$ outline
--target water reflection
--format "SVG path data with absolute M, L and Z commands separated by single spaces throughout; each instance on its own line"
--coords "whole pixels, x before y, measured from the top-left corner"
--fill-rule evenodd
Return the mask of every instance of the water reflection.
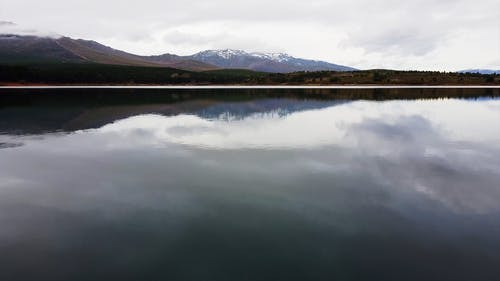
M 427 137 L 444 138 L 442 142 L 479 141 L 487 141 L 494 145 L 498 144 L 500 124 L 491 121 L 500 119 L 500 102 L 496 100 L 485 102 L 473 102 L 465 100 L 438 100 L 436 101 L 416 101 L 412 102 L 394 101 L 381 103 L 364 101 L 346 103 L 321 109 L 290 112 L 285 109 L 241 116 L 234 114 L 234 119 L 223 113 L 210 119 L 195 115 L 180 115 L 169 117 L 158 115 L 143 115 L 124 119 L 102 127 L 91 133 L 113 133 L 137 140 L 185 144 L 223 149 L 260 148 L 296 148 L 305 147 L 316 148 L 329 145 L 342 146 L 357 146 L 368 137 L 376 138 L 373 142 L 384 140 L 395 142 L 403 147 L 408 146 L 404 142 L 413 141 L 427 142 L 431 141 L 420 134 L 427 134 Z M 369 148 L 370 151 L 381 144 L 376 144 Z M 383 149 L 388 144 L 379 146 Z M 363 146 L 370 145 L 367 141 Z
M 18 147 L 24 145 L 21 143 L 7 143 L 3 142 L 1 143 L 0 144 L 0 149 L 5 148 L 11 148 Z
M 204 104 L 203 108 L 177 114 L 142 114 L 121 119 L 97 128 L 38 135 L 3 134 L 0 143 L 21 143 L 25 146 L 0 149 L 0 252 L 0 275 L 80 280 L 115 278 L 133 280 L 148 278 L 182 280 L 214 279 L 363 280 L 487 280 L 499 275 L 500 215 L 500 99 L 473 100 L 361 101 L 305 101 L 283 99 L 266 99 L 259 101 Z M 263 110 L 247 110 L 256 104 L 274 104 Z

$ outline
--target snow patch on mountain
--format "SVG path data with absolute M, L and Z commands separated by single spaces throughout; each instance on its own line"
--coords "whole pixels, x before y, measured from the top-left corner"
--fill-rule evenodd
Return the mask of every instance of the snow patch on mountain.
M 226 68 L 243 68 L 268 72 L 283 72 L 306 71 L 320 71 L 324 70 L 339 71 L 352 71 L 356 69 L 345 66 L 338 65 L 322 61 L 302 59 L 300 58 L 296 58 L 285 53 L 245 52 L 247 51 L 232 49 L 220 49 L 218 50 L 207 50 L 190 56 L 190 58 L 221 67 Z
M 226 59 L 230 59 L 239 56 L 244 56 L 248 55 L 248 53 L 244 51 L 240 50 L 228 49 L 225 49 L 221 50 L 209 50 L 198 53 L 194 56 L 207 57 L 212 57 L 217 56 Z
M 206 57 L 217 56 L 226 59 L 230 59 L 236 57 L 242 56 L 253 57 L 257 58 L 266 59 L 278 62 L 285 62 L 289 61 L 294 58 L 289 55 L 285 53 L 274 53 L 252 52 L 247 52 L 242 50 L 230 49 L 222 49 L 218 50 L 209 50 L 198 53 L 196 56 Z

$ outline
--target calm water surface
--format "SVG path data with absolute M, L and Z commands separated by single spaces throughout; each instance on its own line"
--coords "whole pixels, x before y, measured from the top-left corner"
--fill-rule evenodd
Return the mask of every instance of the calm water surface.
M 76 92 L 55 90 L 0 93 L 0 280 L 467 280 L 499 280 L 500 272 L 500 102 L 498 90 L 452 90 L 456 98 L 424 99 L 395 99 L 393 95 L 412 98 L 419 93 L 407 88 L 396 93 L 383 90 L 301 92 L 195 92 L 183 93 L 178 90 L 151 93 L 87 90 Z M 445 89 L 424 93 L 430 97 L 451 95 Z

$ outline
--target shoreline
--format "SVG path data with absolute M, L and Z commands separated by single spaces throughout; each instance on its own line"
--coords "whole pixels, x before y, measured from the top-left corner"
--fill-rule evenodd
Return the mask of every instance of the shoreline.
M 0 89 L 463 89 L 500 89 L 500 85 L 47 85 L 0 85 Z

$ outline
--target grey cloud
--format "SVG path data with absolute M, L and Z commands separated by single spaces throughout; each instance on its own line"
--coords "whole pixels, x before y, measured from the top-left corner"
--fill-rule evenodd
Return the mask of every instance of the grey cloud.
M 392 54 L 412 55 L 417 56 L 422 56 L 436 49 L 449 36 L 445 33 L 440 31 L 427 32 L 423 32 L 417 29 L 410 29 L 401 29 L 383 30 L 380 32 L 375 31 L 369 34 L 358 34 L 343 43 L 347 45 L 356 46 L 361 46 L 369 52 L 385 53 L 390 50 Z
M 12 22 L 6 21 L 0 21 L 0 26 L 13 26 L 16 25 Z
M 279 47 L 270 45 L 264 40 L 259 39 L 254 35 L 250 35 L 247 37 L 241 34 L 232 32 L 217 32 L 213 34 L 198 34 L 191 32 L 186 32 L 177 30 L 173 30 L 166 33 L 162 38 L 164 42 L 182 48 L 186 46 L 189 47 L 196 46 L 200 47 L 195 52 L 206 49 L 224 49 L 228 48 L 235 49 L 242 49 L 250 51 L 256 51 L 264 49 L 270 51 L 280 52 L 284 50 Z
M 176 30 L 170 32 L 169 32 L 163 36 L 164 41 L 170 43 L 180 45 L 188 44 L 201 45 L 208 44 L 219 41 L 224 40 L 228 36 L 223 34 L 218 34 L 209 36 L 202 34 L 196 34 L 178 31 Z

